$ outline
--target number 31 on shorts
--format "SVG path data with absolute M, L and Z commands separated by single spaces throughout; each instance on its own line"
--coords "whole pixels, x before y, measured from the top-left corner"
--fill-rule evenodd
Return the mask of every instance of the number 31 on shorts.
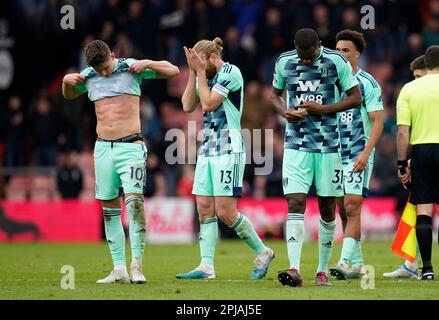
M 343 171 L 341 170 L 334 170 L 334 180 L 333 178 L 332 183 L 337 184 L 342 182 L 343 178 Z

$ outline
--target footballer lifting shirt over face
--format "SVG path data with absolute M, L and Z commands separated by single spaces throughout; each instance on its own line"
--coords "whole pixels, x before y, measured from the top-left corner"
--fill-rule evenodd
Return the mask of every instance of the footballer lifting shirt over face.
M 98 138 L 95 145 L 94 156 L 96 183 L 96 198 L 100 200 L 102 204 L 106 236 L 115 269 L 107 277 L 96 282 L 100 283 L 128 282 L 141 283 L 146 282 L 142 269 L 142 261 L 145 243 L 146 231 L 146 224 L 143 206 L 143 187 L 146 177 L 146 157 L 147 151 L 140 134 L 141 130 L 139 109 L 140 87 L 142 80 L 147 79 L 170 78 L 179 74 L 178 68 L 167 61 L 161 61 L 126 59 L 117 59 L 104 41 L 96 40 L 87 45 L 85 49 L 86 62 L 89 66 L 79 73 L 67 74 L 63 80 L 63 94 L 66 99 L 73 99 L 86 92 L 90 100 L 94 102 L 97 121 L 96 131 Z M 129 231 L 132 255 L 131 270 L 131 280 L 126 268 L 125 247 L 125 236 L 121 220 L 121 198 L 118 193 L 121 186 L 124 190 L 126 207 L 130 218 Z

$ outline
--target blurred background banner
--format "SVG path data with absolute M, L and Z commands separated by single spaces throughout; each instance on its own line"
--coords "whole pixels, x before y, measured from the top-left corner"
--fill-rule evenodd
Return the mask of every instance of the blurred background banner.
M 96 242 L 105 239 L 102 224 L 102 211 L 98 201 L 60 200 L 62 201 L 2 201 L 0 212 L 0 242 L 11 241 L 80 242 Z M 147 239 L 149 243 L 192 243 L 194 239 L 194 204 L 191 199 L 167 198 L 155 198 L 145 204 L 145 213 L 148 223 Z M 129 224 L 128 217 L 124 209 L 122 217 L 126 229 Z
M 195 240 L 194 229 L 194 216 L 195 208 L 194 203 L 191 199 L 181 198 L 155 198 L 145 202 L 144 206 L 147 219 L 147 241 L 151 243 L 190 243 Z M 124 214 L 126 226 L 128 224 L 128 216 Z
M 252 199 L 242 199 L 239 203 L 238 209 L 250 219 L 258 233 L 264 237 L 283 238 L 283 225 L 287 217 L 287 205 L 285 199 L 281 198 L 256 200 Z M 366 200 L 362 210 L 362 232 L 364 237 L 386 238 L 386 236 L 394 231 L 395 226 L 398 222 L 399 218 L 395 210 L 395 198 L 381 198 L 370 201 Z M 305 215 L 306 240 L 317 240 L 320 215 L 316 199 L 309 199 L 307 203 Z M 337 215 L 337 225 L 335 237 L 336 240 L 342 240 L 343 236 L 341 221 Z
M 0 242 L 12 241 L 27 242 L 33 241 L 56 242 L 96 242 L 104 239 L 101 209 L 97 201 L 61 200 L 57 201 L 2 201 L 0 213 Z M 191 198 L 155 198 L 145 202 L 145 214 L 147 218 L 148 226 L 147 237 L 148 243 L 191 243 L 197 240 L 194 220 L 195 214 L 195 205 Z M 257 200 L 249 198 L 240 199 L 238 209 L 250 219 L 259 235 L 265 239 L 283 239 L 283 227 L 287 217 L 286 203 L 283 198 L 277 198 Z M 383 198 L 366 200 L 362 212 L 362 230 L 364 239 L 375 240 L 389 239 L 399 221 L 399 217 L 395 210 L 395 198 Z M 307 202 L 307 207 L 305 215 L 306 241 L 312 241 L 317 239 L 320 216 L 316 199 L 312 199 Z M 337 216 L 336 240 L 341 240 L 343 236 L 340 220 Z M 122 216 L 125 228 L 128 228 L 128 217 L 124 209 Z M 435 217 L 434 224 L 438 226 L 439 219 Z
M 100 227 L 102 218 L 100 204 L 94 201 L 86 201 L 67 200 L 58 202 L 32 201 L 3 201 L 0 216 L 0 241 L 40 241 L 55 242 L 72 241 L 76 242 L 89 241 L 101 241 L 101 229 Z
M 284 121 L 273 110 L 271 98 L 274 65 L 280 54 L 293 49 L 293 35 L 299 28 L 310 27 L 316 29 L 324 47 L 335 48 L 335 33 L 346 28 L 364 32 L 367 46 L 360 60 L 360 67 L 373 75 L 381 86 L 385 117 L 383 134 L 378 142 L 368 198 L 363 209 L 363 229 L 366 234 L 381 234 L 391 239 L 408 195 L 399 184 L 396 173 L 396 130 L 395 103 L 402 85 L 414 78 L 408 67 L 412 60 L 422 54 L 428 46 L 439 43 L 439 0 L 372 0 L 299 0 L 295 1 L 273 0 L 144 0 L 0 1 L 0 194 L 5 212 L 13 221 L 0 221 L 0 240 L 7 240 L 3 224 L 27 221 L 39 226 L 41 241 L 98 241 L 102 236 L 102 217 L 94 197 L 93 149 L 96 138 L 96 121 L 93 104 L 84 96 L 74 101 L 65 100 L 61 93 L 62 78 L 67 73 L 82 70 L 85 66 L 83 51 L 85 45 L 95 39 L 105 40 L 117 57 L 126 57 L 168 60 L 179 67 L 181 75 L 168 81 L 143 81 L 140 108 L 142 132 L 148 149 L 148 177 L 145 192 L 146 213 L 149 218 L 148 237 L 151 242 L 189 242 L 196 238 L 196 220 L 195 207 L 191 193 L 195 166 L 186 160 L 195 158 L 195 150 L 185 150 L 183 164 L 169 164 L 164 155 L 171 142 L 164 139 L 169 129 L 178 129 L 185 134 L 180 148 L 185 148 L 194 137 L 188 124 L 195 123 L 196 130 L 202 130 L 203 120 L 201 108 L 190 114 L 183 112 L 180 100 L 189 74 L 182 46 L 192 47 L 198 40 L 220 37 L 224 40 L 224 60 L 236 65 L 241 69 L 245 82 L 244 108 L 241 126 L 246 130 L 265 129 L 273 130 L 273 140 L 259 146 L 254 143 L 244 175 L 244 199 L 240 200 L 239 207 L 255 224 L 259 232 L 265 236 L 280 237 L 287 212 L 282 192 L 282 168 Z M 273 150 L 273 171 L 266 175 L 255 175 L 255 168 L 264 164 L 256 163 L 254 154 L 263 154 L 267 147 Z M 306 222 L 310 239 L 314 239 L 318 211 L 314 199 L 307 202 Z M 375 29 L 361 29 L 362 9 L 363 5 L 372 5 L 375 16 Z M 74 29 L 64 29 L 61 25 L 63 5 L 71 5 L 74 9 Z M 33 234 L 15 234 L 12 240 L 32 240 Z M 338 224 L 337 235 L 342 233 Z

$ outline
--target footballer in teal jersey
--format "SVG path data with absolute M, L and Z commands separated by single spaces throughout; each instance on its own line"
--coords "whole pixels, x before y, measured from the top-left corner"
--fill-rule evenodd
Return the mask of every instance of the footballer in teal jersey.
M 183 109 L 187 112 L 193 112 L 197 105 L 201 104 L 204 120 L 203 141 L 198 155 L 194 179 L 193 192 L 196 198 L 200 224 L 200 235 L 199 240 L 201 260 L 200 265 L 190 272 L 175 275 L 179 279 L 214 279 L 216 276 L 214 268 L 214 258 L 215 248 L 218 237 L 218 228 L 217 217 L 237 232 L 238 236 L 245 241 L 255 254 L 254 267 L 250 277 L 255 280 L 263 278 L 266 274 L 270 263 L 274 256 L 274 252 L 263 244 L 249 220 L 237 211 L 237 198 L 241 196 L 243 175 L 245 164 L 245 155 L 240 122 L 243 109 L 244 82 L 240 71 L 238 67 L 222 60 L 222 41 L 219 37 L 212 40 L 201 40 L 192 48 L 184 48 L 189 68 L 189 79 L 182 98 Z
M 330 273 L 337 279 L 356 278 L 361 276 L 361 269 L 364 264 L 361 248 L 361 211 L 363 200 L 368 194 L 369 183 L 372 172 L 375 146 L 381 134 L 383 127 L 383 107 L 380 86 L 372 76 L 358 67 L 358 60 L 366 45 L 363 34 L 352 30 L 343 30 L 336 35 L 337 49 L 346 56 L 352 66 L 353 71 L 359 82 L 363 100 L 359 106 L 339 114 L 339 121 L 344 179 L 344 196 L 337 199 L 340 214 L 343 224 L 344 236 L 341 257 L 336 267 L 330 269 Z M 348 269 L 351 262 L 353 269 Z
M 305 211 L 307 194 L 313 182 L 316 189 L 321 217 L 319 227 L 319 263 L 316 273 L 316 284 L 320 286 L 331 285 L 327 277 L 329 259 L 331 255 L 335 228 L 335 197 L 343 195 L 343 170 L 340 151 L 340 135 L 337 112 L 345 111 L 362 103 L 357 79 L 353 75 L 351 66 L 344 56 L 338 52 L 321 46 L 317 33 L 311 29 L 300 29 L 295 35 L 294 41 L 296 50 L 283 53 L 278 58 L 274 71 L 272 100 L 275 110 L 287 120 L 285 134 L 283 166 L 283 186 L 285 197 L 288 203 L 288 217 L 286 227 L 286 239 L 290 268 L 279 272 L 278 279 L 284 285 L 301 286 L 303 282 L 300 273 L 300 261 L 305 229 L 303 216 Z M 282 97 L 284 90 L 286 91 L 286 100 Z M 342 99 L 342 92 L 346 92 L 346 96 Z
M 65 99 L 73 99 L 87 92 L 90 100 L 94 102 L 97 121 L 96 131 L 98 136 L 94 151 L 94 164 L 96 180 L 96 198 L 100 200 L 103 210 L 106 237 L 115 269 L 105 278 L 97 281 L 97 283 L 106 283 L 125 282 L 142 283 L 146 282 L 142 269 L 142 260 L 144 251 L 146 232 L 146 225 L 143 202 L 143 187 L 146 180 L 146 157 L 147 151 L 141 135 L 139 105 L 141 81 L 145 79 L 168 78 L 176 76 L 179 72 L 178 68 L 166 61 L 141 60 L 116 58 L 104 41 L 96 40 L 87 45 L 85 51 L 86 61 L 89 66 L 79 73 L 69 74 L 64 77 L 62 90 Z M 125 236 L 121 219 L 121 198 L 118 191 L 123 187 L 125 205 L 130 218 L 129 233 L 132 254 L 131 269 L 131 278 L 126 270 L 125 244 Z

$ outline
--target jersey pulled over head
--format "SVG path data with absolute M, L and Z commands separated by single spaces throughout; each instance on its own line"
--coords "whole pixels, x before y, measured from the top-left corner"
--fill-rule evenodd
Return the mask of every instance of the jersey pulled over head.
M 88 66 L 80 73 L 86 78 L 85 82 L 75 86 L 75 90 L 80 93 L 88 92 L 88 96 L 91 101 L 96 101 L 102 99 L 126 94 L 140 96 L 141 92 L 140 87 L 143 79 L 155 79 L 157 76 L 157 72 L 151 69 L 146 69 L 139 74 L 132 73 L 128 71 L 129 67 L 138 60 L 132 58 L 122 59 L 117 59 L 111 51 L 106 43 L 100 40 L 95 40 L 88 44 L 85 49 L 85 55 Z

